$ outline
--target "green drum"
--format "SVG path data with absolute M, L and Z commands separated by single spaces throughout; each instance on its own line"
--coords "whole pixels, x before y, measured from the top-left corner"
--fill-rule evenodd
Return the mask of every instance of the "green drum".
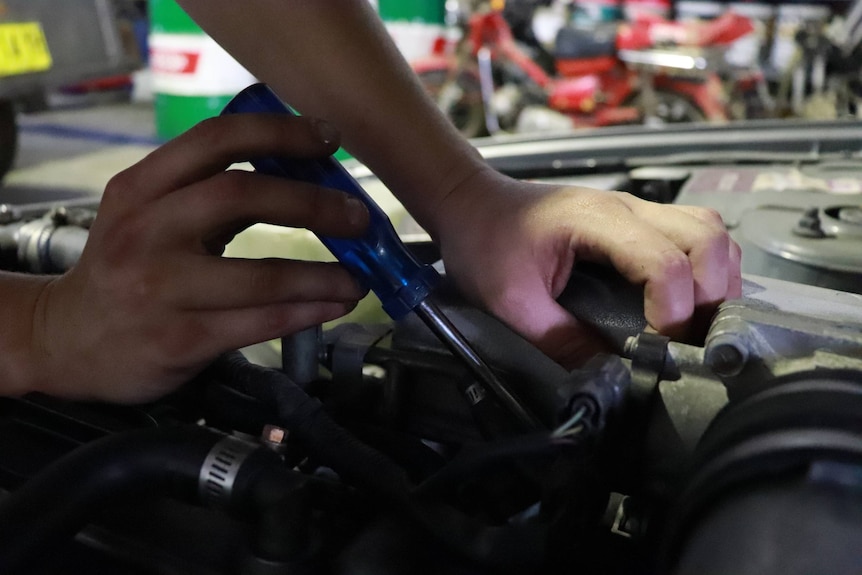
M 149 0 L 150 16 L 150 67 L 153 75 L 156 127 L 157 135 L 163 139 L 170 139 L 185 131 L 201 120 L 218 115 L 226 104 L 235 94 L 255 81 L 254 77 L 239 64 L 213 40 L 201 30 L 174 0 Z

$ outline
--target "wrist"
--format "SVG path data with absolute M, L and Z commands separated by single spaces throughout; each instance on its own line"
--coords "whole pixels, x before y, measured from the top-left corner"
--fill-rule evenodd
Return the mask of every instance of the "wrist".
M 383 174 L 378 174 L 421 227 L 434 239 L 438 238 L 440 228 L 445 224 L 448 216 L 448 206 L 453 196 L 462 194 L 465 182 L 474 181 L 482 172 L 493 172 L 475 151 L 471 148 L 464 153 L 458 154 L 452 149 L 446 156 L 430 159 L 417 169 L 411 169 L 405 178 L 388 178 Z
M 485 221 L 497 219 L 498 211 L 507 210 L 508 202 L 502 198 L 508 193 L 511 179 L 487 166 L 483 166 L 472 172 L 443 194 L 437 204 L 434 214 L 433 228 L 428 230 L 435 240 L 440 241 L 452 234 L 463 233 L 466 225 L 471 229 Z
M 3 333 L 0 337 L 0 348 L 2 355 L 0 362 L 0 395 L 19 396 L 39 390 L 39 382 L 44 378 L 40 375 L 45 369 L 43 353 L 46 344 L 44 331 L 39 326 L 44 323 L 44 300 L 51 285 L 56 278 L 51 276 L 3 273 L 0 279 L 0 292 L 3 296 L 4 306 L 0 313 L 4 326 Z

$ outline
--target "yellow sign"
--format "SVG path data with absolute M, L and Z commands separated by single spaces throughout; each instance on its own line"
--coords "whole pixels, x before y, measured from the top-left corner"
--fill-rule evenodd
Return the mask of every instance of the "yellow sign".
M 52 67 L 52 58 L 40 23 L 35 22 L 0 24 L 0 77 L 45 71 Z

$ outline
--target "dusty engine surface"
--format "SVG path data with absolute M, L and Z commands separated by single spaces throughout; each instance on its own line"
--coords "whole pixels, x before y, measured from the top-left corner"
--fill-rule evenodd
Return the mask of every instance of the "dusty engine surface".
M 862 260 L 859 253 L 862 240 L 862 177 L 857 162 L 835 160 L 811 166 L 712 167 L 699 170 L 688 179 L 675 201 L 682 204 L 709 205 L 719 210 L 746 254 L 745 271 L 807 284 L 855 292 L 862 292 Z

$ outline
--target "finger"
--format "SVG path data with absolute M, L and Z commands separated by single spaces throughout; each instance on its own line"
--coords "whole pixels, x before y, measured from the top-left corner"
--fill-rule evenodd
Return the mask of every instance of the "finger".
M 329 123 L 309 118 L 267 114 L 238 114 L 207 119 L 155 150 L 134 166 L 114 177 L 106 188 L 103 202 L 112 203 L 119 201 L 126 202 L 130 207 L 139 206 L 199 180 L 205 179 L 224 170 L 232 164 L 263 156 L 300 157 L 322 157 L 332 154 L 338 147 L 338 137 Z
M 725 291 L 724 296 L 717 300 L 697 305 L 687 334 L 682 340 L 697 345 L 702 345 L 705 338 L 711 327 L 719 304 L 724 301 L 740 297 L 741 293 L 740 253 L 739 246 L 729 239 L 727 255 L 727 274 L 724 279 Z
M 188 310 L 209 310 L 255 307 L 277 304 L 312 302 L 335 302 L 350 303 L 358 301 L 367 293 L 340 264 L 319 262 L 297 261 L 272 258 L 261 259 L 220 258 L 209 256 L 196 256 L 190 261 L 184 260 L 180 264 L 186 269 L 165 273 L 165 284 L 157 287 L 160 293 L 165 294 L 173 307 Z
M 722 256 L 726 257 L 724 276 L 726 283 L 725 294 L 721 294 L 722 277 L 721 273 L 715 273 L 712 285 L 718 297 L 705 295 L 700 301 L 718 303 L 725 300 L 741 297 L 742 291 L 741 260 L 742 254 L 740 246 L 732 239 L 720 214 L 714 209 L 681 205 L 672 208 L 688 213 L 702 222 L 705 226 L 714 230 L 713 235 L 704 229 L 700 231 L 705 237 L 700 241 L 700 245 L 705 246 L 710 245 L 710 241 L 717 240 L 711 250 L 703 249 L 701 255 L 709 258 L 707 266 L 714 265 L 713 271 L 719 270 Z M 722 253 L 723 246 L 727 251 Z
M 719 213 L 713 209 L 681 205 L 673 207 L 679 210 L 685 211 L 698 218 L 706 224 L 714 227 L 720 233 L 724 233 L 727 239 L 727 287 L 724 299 L 731 299 L 741 297 L 742 293 L 741 259 L 742 253 L 740 246 L 730 237 L 725 224 Z
M 738 243 L 731 240 L 729 246 L 729 266 L 730 272 L 728 278 L 728 299 L 734 299 L 742 297 L 742 273 L 741 268 L 742 250 Z
M 624 203 L 608 204 L 600 216 L 581 222 L 580 237 L 576 237 L 572 247 L 576 252 L 576 257 L 594 261 L 608 260 L 630 282 L 644 286 L 644 311 L 647 322 L 660 333 L 676 338 L 685 336 L 688 323 L 694 311 L 694 295 L 692 271 L 688 256 L 669 238 L 634 214 Z
M 337 237 L 355 237 L 364 232 L 368 225 L 368 210 L 361 201 L 342 192 L 313 185 L 239 170 L 220 173 L 202 182 L 197 182 L 167 197 L 151 210 L 148 216 L 155 222 L 161 222 L 161 227 L 181 238 L 205 243 L 230 235 L 247 226 L 259 222 L 285 226 L 306 228 L 321 235 Z M 181 225 L 169 225 L 165 222 L 180 221 Z
M 731 270 L 730 253 L 730 240 L 720 216 L 715 210 L 686 206 L 663 206 L 656 204 L 645 203 L 641 208 L 641 212 L 652 224 L 669 238 L 690 258 L 694 287 L 694 307 L 713 307 L 727 298 Z

